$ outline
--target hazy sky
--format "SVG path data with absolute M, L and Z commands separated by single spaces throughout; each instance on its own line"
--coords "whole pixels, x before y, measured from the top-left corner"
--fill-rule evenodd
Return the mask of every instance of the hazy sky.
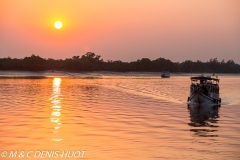
M 240 0 L 0 0 L 0 57 L 22 58 L 34 54 L 46 58 L 64 59 L 69 58 L 75 55 L 82 55 L 89 51 L 101 56 L 105 60 L 114 60 L 131 61 L 143 58 L 155 59 L 161 57 L 169 59 L 175 62 L 181 62 L 187 60 L 197 60 L 206 61 L 211 58 L 215 58 L 228 60 L 232 59 L 240 65 Z M 58 30 L 54 28 L 54 22 L 58 20 L 63 22 L 63 29 Z

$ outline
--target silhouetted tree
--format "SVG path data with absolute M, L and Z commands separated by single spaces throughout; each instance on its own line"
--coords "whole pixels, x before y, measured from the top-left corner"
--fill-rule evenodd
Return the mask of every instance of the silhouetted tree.
M 240 65 L 235 63 L 233 60 L 228 60 L 226 63 L 223 59 L 220 63 L 216 58 L 211 59 L 207 62 L 202 62 L 198 60 L 194 62 L 190 60 L 187 60 L 181 63 L 177 62 L 173 62 L 167 59 L 160 58 L 153 60 L 148 59 L 150 58 L 143 58 L 139 60 L 130 62 L 123 62 L 119 60 L 116 61 L 108 60 L 104 62 L 100 55 L 96 55 L 92 52 L 88 52 L 84 55 L 80 56 L 73 56 L 72 58 L 68 58 L 64 60 L 58 59 L 60 60 L 56 60 L 49 58 L 50 59 L 45 59 L 35 55 L 34 54 L 29 57 L 26 57 L 22 59 L 18 59 L 9 57 L 5 58 L 0 58 L 0 70 L 26 70 L 31 71 L 54 70 L 58 70 L 81 71 L 97 71 L 101 70 L 108 71 L 152 71 L 154 72 L 167 70 L 171 72 L 204 72 L 217 73 L 221 72 L 226 73 L 240 73 Z

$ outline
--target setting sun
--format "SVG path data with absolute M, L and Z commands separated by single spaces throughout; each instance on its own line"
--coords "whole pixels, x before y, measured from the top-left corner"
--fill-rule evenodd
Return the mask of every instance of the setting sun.
M 58 21 L 56 21 L 54 25 L 56 29 L 61 29 L 62 27 L 62 22 Z

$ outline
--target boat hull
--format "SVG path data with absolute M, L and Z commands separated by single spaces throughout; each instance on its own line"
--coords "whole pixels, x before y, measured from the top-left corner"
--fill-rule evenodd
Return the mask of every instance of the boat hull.
M 162 78 L 170 78 L 170 75 L 161 75 Z
M 207 105 L 205 104 L 210 105 L 216 105 L 220 104 L 220 99 L 218 98 L 213 98 L 209 96 L 203 94 L 203 93 L 196 92 L 194 93 L 188 98 L 188 102 L 191 104 L 194 104 Z

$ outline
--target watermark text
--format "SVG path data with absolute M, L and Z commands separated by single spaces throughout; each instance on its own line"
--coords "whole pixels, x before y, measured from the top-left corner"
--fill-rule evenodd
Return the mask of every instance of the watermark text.
M 22 151 L 16 150 L 12 150 L 8 151 L 0 151 L 0 159 L 3 158 L 44 158 L 66 158 L 64 159 L 71 158 L 84 158 L 86 151 L 82 150 L 68 150 L 60 151 L 56 150 L 52 151 L 40 150 Z

